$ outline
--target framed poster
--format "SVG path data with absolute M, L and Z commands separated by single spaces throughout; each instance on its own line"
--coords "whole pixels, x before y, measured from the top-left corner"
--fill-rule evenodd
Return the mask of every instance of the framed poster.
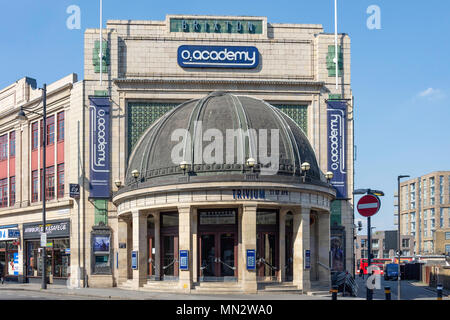
M 247 250 L 246 258 L 247 264 L 247 270 L 255 270 L 256 268 L 256 251 L 253 249 L 249 250 Z
M 189 251 L 187 250 L 180 250 L 179 253 L 179 269 L 185 271 L 189 270 Z
M 108 252 L 109 254 L 110 248 L 110 236 L 104 235 L 95 235 L 94 238 L 93 244 L 93 248 L 94 252 Z

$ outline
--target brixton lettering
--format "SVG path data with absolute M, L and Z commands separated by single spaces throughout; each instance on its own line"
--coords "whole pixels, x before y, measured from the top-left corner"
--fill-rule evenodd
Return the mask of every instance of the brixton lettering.
M 216 46 L 180 46 L 178 50 L 178 63 L 181 67 L 210 68 L 256 68 L 259 64 L 259 52 L 257 48 L 253 47 L 240 47 L 232 46 L 228 47 Z

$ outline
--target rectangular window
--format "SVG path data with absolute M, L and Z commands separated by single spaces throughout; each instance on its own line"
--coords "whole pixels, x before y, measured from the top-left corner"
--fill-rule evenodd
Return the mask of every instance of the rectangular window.
M 0 161 L 2 161 L 7 160 L 8 156 L 8 135 L 5 134 L 5 135 L 0 136 Z
M 379 241 L 377 240 L 372 240 L 372 248 L 376 249 L 379 248 Z
M 450 255 L 450 245 L 445 245 L 445 250 L 447 255 Z
M 16 137 L 16 133 L 17 132 L 13 131 L 11 132 L 10 133 L 10 142 L 9 140 L 10 147 L 9 149 L 10 157 L 15 157 L 16 152 L 15 147 Z
M 450 240 L 450 232 L 445 232 L 445 240 Z
M 55 198 L 55 178 L 54 165 L 50 167 L 46 168 L 46 179 L 45 184 L 46 200 L 50 200 Z M 43 171 L 41 168 L 41 180 L 42 178 Z
M 57 138 L 58 142 L 63 141 L 64 141 L 64 112 L 59 112 L 57 116 L 57 130 L 58 136 Z
M 440 204 L 443 204 L 444 202 L 444 177 L 442 176 L 440 176 L 439 179 L 440 198 Z
M 10 178 L 10 206 L 14 206 L 15 204 L 16 195 L 15 184 L 15 176 L 11 177 Z
M 34 122 L 32 125 L 32 150 L 34 150 L 38 148 L 39 140 L 38 141 L 39 136 L 38 129 L 38 122 Z
M 3 208 L 8 206 L 8 179 L 4 179 L 0 180 L 0 207 Z
M 402 239 L 402 247 L 409 247 L 409 239 Z
M 64 164 L 59 164 L 58 167 L 58 198 L 63 198 L 64 196 Z
M 38 171 L 36 170 L 32 172 L 32 202 L 36 202 L 38 201 L 39 187 L 38 175 Z
M 51 116 L 47 118 L 47 129 L 46 136 L 47 134 L 47 139 L 46 141 L 47 145 L 50 145 L 54 144 L 55 140 L 55 116 Z
M 423 180 L 423 206 L 427 206 L 428 193 L 427 184 L 427 180 Z

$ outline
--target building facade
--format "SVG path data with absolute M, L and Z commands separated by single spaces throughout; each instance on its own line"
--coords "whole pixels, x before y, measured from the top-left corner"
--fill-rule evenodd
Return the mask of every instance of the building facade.
M 372 234 L 371 244 L 371 248 L 373 259 L 390 259 L 394 262 L 397 257 L 398 239 L 397 237 L 398 233 L 397 229 L 390 231 L 377 231 Z M 358 272 L 361 259 L 368 259 L 368 239 L 367 235 L 358 235 L 355 242 L 355 257 L 356 269 Z M 401 244 L 402 258 L 412 258 L 414 255 L 414 237 L 409 235 L 401 235 Z
M 450 171 L 435 172 L 413 179 L 401 183 L 401 232 L 405 235 L 412 235 L 415 239 L 415 252 L 417 255 L 430 254 L 438 254 L 436 239 L 436 232 L 450 227 Z
M 71 248 L 75 247 L 71 234 L 77 230 L 76 215 L 77 205 L 74 200 L 70 199 L 68 181 L 78 181 L 77 171 L 71 169 L 70 163 L 76 163 L 78 154 L 76 149 L 70 149 L 71 142 L 76 144 L 76 122 L 66 121 L 74 114 L 81 113 L 81 101 L 82 94 L 76 74 L 71 74 L 47 86 L 47 135 L 43 137 L 42 105 L 43 91 L 37 87 L 36 80 L 29 78 L 23 78 L 0 91 L 0 146 L 1 150 L 0 169 L 1 202 L 0 207 L 0 261 L 4 266 L 4 272 L 7 280 L 32 282 L 41 281 L 42 269 L 42 250 L 40 246 L 40 235 L 42 226 L 43 138 L 46 142 L 46 177 L 45 190 L 47 201 L 47 225 L 47 272 L 52 283 L 66 283 L 71 274 Z M 28 120 L 19 120 L 17 117 L 19 110 L 24 110 Z M 77 96 L 79 103 L 73 103 Z
M 349 270 L 353 267 L 353 99 L 351 87 L 350 38 L 345 34 L 338 35 L 338 87 L 336 74 L 334 35 L 325 33 L 321 25 L 291 24 L 270 24 L 265 17 L 184 16 L 169 14 L 164 21 L 110 20 L 103 31 L 101 42 L 99 29 L 86 29 L 84 48 L 84 81 L 79 81 L 74 77 L 49 85 L 49 104 L 56 92 L 53 87 L 71 88 L 58 91 L 60 99 L 54 98 L 55 124 L 63 109 L 65 134 L 63 151 L 55 142 L 53 162 L 47 164 L 55 174 L 54 208 L 48 203 L 48 227 L 60 241 L 52 243 L 64 253 L 69 268 L 66 277 L 73 286 L 117 286 L 137 288 L 168 285 L 167 290 L 197 290 L 210 280 L 231 282 L 233 291 L 255 292 L 263 282 L 287 282 L 305 291 L 315 282 L 330 284 L 329 272 Z M 6 124 L 4 134 L 10 135 L 9 125 L 14 122 L 28 140 L 21 139 L 21 160 L 7 160 L 19 163 L 29 170 L 7 171 L 5 176 L 9 185 L 15 175 L 16 203 L 34 208 L 33 215 L 10 208 L 0 209 L 0 229 L 18 229 L 21 243 L 17 249 L 19 275 L 31 274 L 39 278 L 39 249 L 35 245 L 42 213 L 39 206 L 39 142 L 34 153 L 37 115 L 31 117 L 26 124 L 12 121 L 12 116 L 24 104 L 17 99 L 11 105 L 10 87 L 0 92 L 0 104 L 5 100 L 10 110 L 1 119 Z M 224 122 L 232 127 L 219 130 L 225 136 L 227 129 L 272 129 L 281 131 L 282 150 L 273 179 L 265 179 L 261 173 L 260 145 L 243 136 L 242 163 L 232 163 L 232 167 L 205 167 L 213 164 L 190 159 L 178 163 L 167 156 L 167 149 L 174 147 L 168 139 L 174 134 L 167 129 L 187 129 L 193 137 L 203 138 L 198 123 L 192 127 L 183 121 L 202 120 L 205 130 L 217 128 Z M 39 111 L 42 93 L 30 79 L 24 79 L 31 96 L 29 101 Z M 79 185 L 79 197 L 69 198 L 68 193 L 69 184 Z M 60 186 L 59 172 L 64 172 L 64 197 Z M 5 248 L 5 257 L 15 253 L 9 243 Z M 325 179 L 324 173 L 329 171 L 335 173 L 330 182 Z M 305 161 L 312 165 L 309 171 L 301 169 Z M 213 179 L 201 178 L 214 176 L 219 171 L 224 173 Z M 52 267 L 52 278 L 56 278 L 56 267 Z M 216 100 L 219 109 L 208 103 Z M 60 167 L 64 153 L 64 171 Z M 174 117 L 185 112 L 185 117 Z

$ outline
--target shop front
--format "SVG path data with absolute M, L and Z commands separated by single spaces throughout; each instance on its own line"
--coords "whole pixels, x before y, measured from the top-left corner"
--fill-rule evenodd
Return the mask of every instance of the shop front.
M 0 264 L 2 264 L 3 276 L 6 281 L 18 281 L 19 271 L 19 254 L 20 236 L 20 232 L 17 225 L 11 225 L 9 226 L 4 226 L 0 227 Z
M 65 284 L 70 275 L 70 220 L 60 220 L 58 221 L 48 221 L 46 226 L 47 240 L 47 245 L 45 252 L 47 258 L 45 270 L 49 283 L 58 284 Z M 23 232 L 25 257 L 25 269 L 27 282 L 41 282 L 42 276 L 42 264 L 43 252 L 40 241 L 40 235 L 43 230 L 42 224 L 36 223 L 23 224 Z

